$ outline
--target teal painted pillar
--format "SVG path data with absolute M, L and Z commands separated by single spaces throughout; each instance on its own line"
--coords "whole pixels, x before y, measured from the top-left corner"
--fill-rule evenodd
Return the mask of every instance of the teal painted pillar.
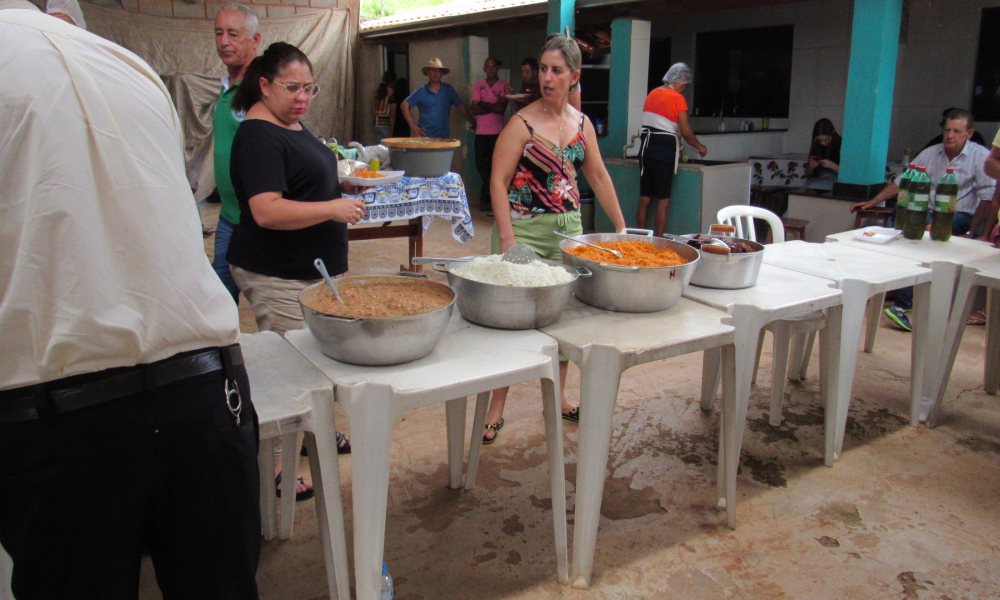
M 629 80 L 631 69 L 631 49 L 633 19 L 619 18 L 612 21 L 612 40 L 609 91 L 608 122 L 608 135 L 598 142 L 603 157 L 620 157 L 623 142 L 627 136 L 626 132 L 627 128 L 629 96 Z
M 547 33 L 562 33 L 567 25 L 572 36 L 575 32 L 575 23 L 574 19 L 575 5 L 575 0 L 548 0 L 548 16 Z
M 841 183 L 868 185 L 884 182 L 890 127 L 900 25 L 903 0 L 855 0 L 852 30 L 852 36 L 839 179 Z

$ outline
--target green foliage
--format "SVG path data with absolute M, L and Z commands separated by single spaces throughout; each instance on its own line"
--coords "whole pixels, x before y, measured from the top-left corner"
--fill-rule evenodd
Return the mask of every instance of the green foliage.
M 361 21 L 380 18 L 383 16 L 388 16 L 421 8 L 442 4 L 452 0 L 361 0 Z M 382 13 L 384 7 L 384 14 Z

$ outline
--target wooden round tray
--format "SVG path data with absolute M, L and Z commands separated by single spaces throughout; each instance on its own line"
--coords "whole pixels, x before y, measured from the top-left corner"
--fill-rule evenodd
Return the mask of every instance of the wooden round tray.
M 382 140 L 382 145 L 391 148 L 422 149 L 440 149 L 455 148 L 460 146 L 461 142 L 456 139 L 409 137 L 402 137 L 398 138 L 387 138 Z

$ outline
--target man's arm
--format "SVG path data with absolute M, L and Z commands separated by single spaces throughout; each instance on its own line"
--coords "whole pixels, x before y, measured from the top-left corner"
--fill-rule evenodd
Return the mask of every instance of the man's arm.
M 466 119 L 470 124 L 474 131 L 476 127 L 476 121 L 474 116 L 464 104 L 454 87 L 449 85 L 447 89 L 450 96 L 452 105 L 458 107 L 459 111 Z
M 411 131 L 418 137 L 425 137 L 424 130 L 415 124 L 410 109 L 411 107 L 407 99 L 402 102 L 401 107 L 403 116 L 409 126 Z
M 464 104 L 465 103 L 461 103 L 457 105 L 460 112 L 467 120 L 474 129 L 476 125 L 476 121 L 474 116 Z
M 991 205 L 985 217 L 985 226 L 982 235 L 977 239 L 983 241 L 990 242 L 990 236 L 998 221 L 998 213 L 1000 213 L 1000 187 L 995 187 L 991 200 Z M 984 164 L 984 173 L 995 180 L 1000 178 L 1000 147 L 994 146 Z
M 898 191 L 898 186 L 894 183 L 890 183 L 880 192 L 875 197 L 868 201 L 852 204 L 850 208 L 850 212 L 854 212 L 858 210 L 867 210 L 882 202 L 894 197 Z
M 984 164 L 984 173 L 995 180 L 1000 180 L 1000 147 L 994 146 Z

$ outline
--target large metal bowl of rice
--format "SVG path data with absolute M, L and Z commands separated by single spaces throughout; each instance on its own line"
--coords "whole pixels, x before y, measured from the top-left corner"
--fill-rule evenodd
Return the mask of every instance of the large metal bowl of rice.
M 576 287 L 578 278 L 590 276 L 589 270 L 570 267 L 558 261 L 538 259 L 526 265 L 500 261 L 500 255 L 492 255 L 435 263 L 433 269 L 447 274 L 449 286 L 457 292 L 457 308 L 466 320 L 489 327 L 514 330 L 534 329 L 544 327 L 558 321 Z

